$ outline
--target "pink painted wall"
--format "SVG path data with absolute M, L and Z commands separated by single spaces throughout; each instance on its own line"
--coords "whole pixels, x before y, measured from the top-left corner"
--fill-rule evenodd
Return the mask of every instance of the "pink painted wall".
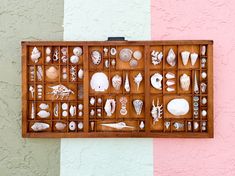
M 214 139 L 154 139 L 154 175 L 159 176 L 167 176 L 171 175 L 184 176 L 189 175 L 194 176 L 234 176 L 235 174 L 235 85 L 235 1 L 221 0 L 152 0 L 151 6 L 152 24 L 152 39 L 210 39 L 214 40 L 214 101 L 215 135 Z

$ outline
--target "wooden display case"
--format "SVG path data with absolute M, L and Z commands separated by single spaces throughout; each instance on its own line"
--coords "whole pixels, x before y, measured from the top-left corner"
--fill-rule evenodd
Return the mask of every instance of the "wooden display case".
M 152 137 L 209 138 L 213 137 L 213 41 L 205 40 L 179 40 L 175 41 L 83 41 L 79 42 L 65 41 L 22 41 L 22 137 L 56 138 L 125 137 Z M 186 114 L 176 116 L 169 112 L 167 106 L 170 101 L 179 98 L 188 101 L 189 109 Z M 109 83 L 109 87 L 100 93 L 91 88 L 90 83 L 92 76 L 98 72 L 102 72 L 107 76 Z M 130 61 L 126 62 L 120 59 L 120 50 L 127 48 L 133 51 L 140 51 L 142 58 L 138 60 L 136 66 L 130 66 Z M 52 86 L 64 85 L 70 91 L 64 98 L 60 95 L 58 97 L 51 94 L 53 90 Z M 187 64 L 183 64 L 181 53 L 184 51 L 199 54 L 194 66 L 191 62 L 189 57 Z M 151 112 L 153 100 L 155 105 L 159 103 L 162 107 L 163 112 L 160 118 L 154 122 Z M 161 90 L 154 88 L 151 84 L 150 78 L 157 73 L 162 75 Z M 107 99 L 111 99 L 115 101 L 115 110 L 110 116 L 106 114 L 105 105 Z M 70 57 L 74 55 L 73 51 L 75 47 L 79 47 L 83 50 L 78 62 L 71 62 Z M 180 81 L 182 74 L 186 74 L 190 79 L 190 85 L 187 90 L 183 90 Z M 163 56 L 161 62 L 157 64 L 152 64 L 152 51 L 162 52 Z M 94 64 L 91 57 L 92 51 L 98 51 L 101 55 L 101 60 L 99 64 Z M 121 87 L 117 90 L 112 84 L 112 78 L 118 74 L 121 78 Z M 130 127 L 119 129 L 103 125 L 101 124 L 109 124 L 123 122 Z M 171 66 L 166 59 L 171 49 L 175 52 L 175 65 Z M 143 101 L 141 112 L 137 113 L 133 104 L 134 99 Z M 35 46 L 40 53 L 40 55 L 37 62 L 32 61 L 31 56 Z M 139 73 L 143 76 L 139 86 L 133 80 Z M 37 131 L 40 125 L 33 129 L 32 126 L 36 123 L 43 123 L 45 129 Z M 125 86 L 126 77 L 128 77 L 130 88 L 129 92 L 125 90 Z M 169 82 L 166 76 L 169 72 L 176 76 Z M 199 91 L 195 93 L 195 77 L 199 87 Z M 127 101 L 124 107 L 120 100 L 123 96 Z M 122 108 L 126 108 L 127 113 L 119 114 Z M 205 91 L 200 90 L 202 82 L 206 87 Z M 78 74 L 81 69 L 84 75 L 80 79 Z M 172 86 L 167 86 L 171 81 L 175 83 Z M 117 53 L 111 54 L 111 49 Z M 201 52 L 205 49 L 205 54 Z M 104 52 L 105 47 L 108 51 Z M 173 89 L 169 91 L 168 87 Z M 42 114 L 43 118 L 38 114 Z M 63 55 L 65 60 L 62 60 Z

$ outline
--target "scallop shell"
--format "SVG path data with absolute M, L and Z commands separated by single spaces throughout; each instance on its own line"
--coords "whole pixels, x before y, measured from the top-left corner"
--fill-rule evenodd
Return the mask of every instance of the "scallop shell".
M 73 53 L 75 56 L 79 56 L 78 57 L 82 55 L 82 48 L 80 47 L 76 47 L 73 49 Z
M 119 56 L 119 57 L 122 61 L 127 62 L 131 60 L 133 52 L 131 52 L 133 51 L 127 48 L 124 48 L 120 51 Z
M 133 105 L 137 115 L 140 115 L 142 111 L 143 103 L 143 101 L 138 99 L 133 101 Z
M 192 66 L 194 66 L 197 60 L 198 56 L 198 54 L 196 53 L 191 53 L 190 58 L 191 58 L 191 62 Z
M 102 72 L 97 72 L 93 74 L 91 78 L 90 83 L 91 89 L 92 89 L 97 92 L 103 92 L 107 90 L 109 86 L 109 82 L 108 78 L 106 74 Z
M 40 109 L 44 110 L 49 108 L 49 105 L 44 103 L 41 103 L 39 106 Z
M 116 90 L 120 90 L 120 87 L 122 83 L 122 77 L 118 75 L 114 75 L 116 76 L 113 76 L 112 81 L 112 85 L 115 89 Z
M 37 115 L 42 118 L 46 118 L 50 116 L 50 112 L 44 111 L 46 110 L 42 110 L 38 112 Z
M 55 127 L 56 129 L 60 131 L 65 129 L 66 125 L 65 123 L 60 122 L 56 122 Z
M 183 74 L 180 78 L 180 83 L 182 90 L 187 91 L 189 90 L 190 84 L 190 78 L 187 74 Z
M 133 53 L 133 57 L 138 60 L 140 60 L 142 58 L 142 54 L 141 51 L 138 50 Z
M 183 51 L 182 53 L 181 51 L 181 56 L 183 65 L 187 65 L 189 59 L 190 53 L 189 51 Z
M 72 55 L 70 58 L 70 62 L 74 64 L 78 63 L 79 61 L 79 57 L 75 55 Z
M 94 65 L 99 65 L 101 62 L 102 57 L 101 59 L 101 53 L 99 51 L 95 50 L 96 51 L 92 51 L 91 55 L 92 61 Z
M 51 126 L 49 124 L 40 122 L 35 122 L 31 127 L 32 130 L 36 132 L 41 131 L 43 131 L 49 128 Z
M 168 64 L 172 66 L 173 68 L 176 64 L 176 56 L 172 48 L 169 50 L 169 51 L 166 59 Z
M 84 74 L 84 73 L 83 69 L 79 69 L 78 74 L 78 78 L 82 79 Z
M 59 74 L 58 70 L 55 68 L 57 67 L 51 66 L 46 70 L 46 75 L 49 79 L 53 80 L 58 78 Z

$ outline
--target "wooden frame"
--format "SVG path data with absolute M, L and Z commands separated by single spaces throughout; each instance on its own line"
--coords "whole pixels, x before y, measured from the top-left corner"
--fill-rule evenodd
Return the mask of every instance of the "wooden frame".
M 192 138 L 213 138 L 213 41 L 209 40 L 176 40 L 174 41 L 83 41 L 24 41 L 21 43 L 22 47 L 22 136 L 36 138 L 77 138 L 108 137 L 137 137 Z M 46 91 L 48 90 L 43 90 L 43 96 L 41 101 L 36 98 L 30 98 L 29 86 L 32 85 L 36 88 L 38 84 L 43 84 L 43 89 L 50 84 L 54 84 L 43 77 L 42 82 L 38 82 L 35 77 L 33 82 L 29 80 L 30 66 L 34 67 L 34 75 L 38 65 L 42 66 L 44 75 L 46 68 L 54 64 L 45 64 L 45 47 L 51 47 L 52 51 L 57 48 L 61 54 L 60 49 L 65 46 L 68 50 L 68 56 L 70 57 L 72 52 L 72 48 L 78 46 L 83 48 L 82 62 L 81 65 L 76 65 L 77 69 L 82 68 L 84 71 L 84 77 L 82 81 L 77 80 L 75 83 L 68 80 L 66 85 L 71 86 L 77 91 L 79 85 L 83 85 L 83 100 L 77 98 L 73 101 L 67 100 L 54 100 L 47 98 Z M 143 111 L 140 118 L 132 114 L 126 118 L 122 117 L 106 118 L 103 111 L 102 118 L 91 118 L 89 114 L 92 107 L 89 103 L 89 98 L 102 96 L 103 100 L 110 96 L 114 96 L 117 100 L 122 95 L 126 95 L 130 98 L 129 103 L 134 97 L 141 98 L 144 102 Z M 113 92 L 113 88 L 109 88 L 108 92 L 99 94 L 92 91 L 89 86 L 90 78 L 93 73 L 100 70 L 106 72 L 110 79 L 116 72 L 124 76 L 126 72 L 133 75 L 140 71 L 144 76 L 144 80 L 141 86 L 141 93 L 135 92 L 127 94 L 122 90 L 119 92 Z M 91 50 L 96 49 L 103 53 L 103 47 L 115 47 L 118 52 L 125 47 L 135 49 L 139 49 L 143 51 L 143 63 L 137 66 L 140 68 L 131 69 L 122 69 L 121 63 L 117 63 L 113 70 L 110 68 L 105 70 L 104 65 L 100 68 L 93 68 L 90 62 L 90 54 Z M 30 103 L 36 103 L 36 111 L 38 111 L 38 102 L 45 102 L 50 104 L 50 112 L 53 112 L 52 108 L 55 102 L 61 103 L 66 102 L 77 106 L 81 101 L 83 105 L 83 114 L 82 118 L 76 116 L 76 118 L 64 118 L 60 117 L 56 120 L 51 113 L 49 120 L 42 120 L 37 117 L 34 119 L 30 119 Z M 190 106 L 190 115 L 182 118 L 173 118 L 167 113 L 166 106 L 170 99 L 178 96 L 188 98 L 193 104 L 193 96 L 199 96 L 199 103 L 202 97 L 207 97 L 207 103 L 205 106 L 200 103 L 199 112 L 204 109 L 207 110 L 207 116 L 203 118 L 200 114 L 196 120 L 192 113 L 192 103 Z M 187 73 L 193 82 L 195 72 L 200 77 L 200 82 L 204 81 L 207 85 L 207 93 L 194 94 L 192 84 L 191 83 L 189 92 L 185 93 L 180 90 L 179 77 L 183 73 Z M 163 116 L 160 120 L 162 125 L 154 126 L 150 112 L 152 99 L 159 98 L 164 107 L 164 111 Z M 113 122 L 125 121 L 129 125 L 137 125 L 134 131 L 122 130 L 118 131 L 102 128 L 97 125 L 102 121 Z M 183 67 L 180 54 L 183 50 L 188 50 L 199 54 L 199 58 L 195 67 L 190 66 L 189 64 Z M 172 93 L 168 93 L 165 89 L 165 85 L 166 79 L 164 75 L 169 71 L 176 72 L 176 91 Z M 157 71 L 163 75 L 163 90 L 159 92 L 151 88 L 150 81 L 150 76 Z M 164 56 L 160 66 L 153 66 L 151 63 L 151 54 L 152 50 L 161 50 Z M 169 48 L 173 48 L 177 57 L 177 64 L 175 68 L 170 68 L 166 61 L 166 56 Z M 29 128 L 33 123 L 38 121 L 50 123 L 50 128 L 42 132 L 34 132 Z M 39 48 L 41 55 L 41 60 L 36 64 L 30 61 L 30 55 L 33 47 Z M 77 129 L 73 132 L 69 130 L 68 125 L 70 121 L 83 122 L 84 127 L 81 131 Z M 54 126 L 57 121 L 61 121 L 68 124 L 63 132 L 55 130 Z M 184 125 L 184 130 L 174 130 L 173 123 L 180 120 Z M 198 130 L 187 131 L 189 121 L 193 124 L 198 121 L 199 126 Z M 60 71 L 60 75 L 62 67 L 70 68 L 73 64 L 68 63 L 64 64 L 59 61 L 56 65 Z M 206 68 L 201 68 L 201 58 L 207 58 Z M 206 55 L 201 57 L 201 47 L 206 45 Z M 137 129 L 139 125 L 140 121 L 144 121 L 145 126 L 144 130 Z M 202 70 L 207 73 L 206 81 L 202 80 L 201 76 Z M 170 130 L 166 129 L 164 122 L 171 121 Z M 201 129 L 202 122 L 206 122 L 206 130 Z M 95 122 L 95 129 L 91 130 L 91 126 L 90 122 Z M 110 53 L 107 59 L 111 61 L 112 57 Z M 61 83 L 61 76 L 59 77 L 58 83 Z M 118 60 L 118 53 L 114 59 Z M 130 114 L 134 110 L 130 108 Z

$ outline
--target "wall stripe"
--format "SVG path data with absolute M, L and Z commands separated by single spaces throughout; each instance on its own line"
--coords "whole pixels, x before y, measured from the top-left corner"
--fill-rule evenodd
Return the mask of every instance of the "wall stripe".
M 81 175 L 88 176 L 92 175 L 99 176 L 111 176 L 133 175 L 138 176 L 149 176 L 153 175 L 153 160 L 152 139 L 137 139 L 133 138 L 121 139 L 114 139 L 61 139 L 61 176 L 73 176 Z M 142 40 L 150 39 L 150 0 L 100 0 L 85 0 L 87 1 L 80 0 L 76 1 L 70 0 L 65 0 L 64 17 L 64 40 L 106 40 L 108 36 L 124 36 L 129 40 Z

